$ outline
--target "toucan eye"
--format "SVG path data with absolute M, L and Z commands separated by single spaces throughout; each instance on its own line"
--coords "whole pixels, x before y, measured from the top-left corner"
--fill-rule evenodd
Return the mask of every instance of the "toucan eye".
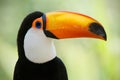
M 41 22 L 36 22 L 35 26 L 36 24 L 36 28 L 40 29 L 41 27 Z

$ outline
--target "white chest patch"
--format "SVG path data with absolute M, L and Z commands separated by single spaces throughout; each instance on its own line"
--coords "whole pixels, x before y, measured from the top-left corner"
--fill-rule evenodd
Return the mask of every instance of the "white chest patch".
M 44 63 L 49 61 L 55 58 L 56 57 L 56 53 L 55 48 L 53 42 L 51 38 L 47 38 L 42 30 L 30 28 L 26 34 L 24 40 L 24 49 L 26 58 L 31 61 L 35 63 Z

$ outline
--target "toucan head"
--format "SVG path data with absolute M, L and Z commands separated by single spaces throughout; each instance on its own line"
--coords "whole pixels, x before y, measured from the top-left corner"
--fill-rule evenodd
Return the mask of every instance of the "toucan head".
M 56 55 L 55 49 L 52 42 L 52 38 L 57 39 L 74 38 L 81 38 L 85 37 L 90 38 L 95 38 L 104 40 L 108 40 L 107 39 L 106 33 L 103 27 L 99 22 L 92 18 L 88 16 L 82 14 L 71 12 L 60 11 L 52 12 L 44 14 L 45 13 L 39 12 L 38 11 L 30 14 L 24 19 L 19 30 L 18 35 L 17 41 L 18 45 L 19 58 L 23 58 L 25 59 L 26 57 L 30 60 L 34 62 L 41 63 L 46 62 L 54 58 Z M 24 53 L 26 54 L 21 54 Z
M 32 28 L 36 29 L 43 30 L 46 36 L 49 37 L 58 39 L 71 38 L 82 38 L 80 37 L 96 38 L 106 40 L 107 40 L 106 34 L 104 29 L 102 25 L 99 22 L 92 18 L 82 14 L 71 12 L 59 11 L 57 12 L 51 12 L 46 14 L 42 14 L 42 16 L 40 17 L 35 19 L 32 24 Z

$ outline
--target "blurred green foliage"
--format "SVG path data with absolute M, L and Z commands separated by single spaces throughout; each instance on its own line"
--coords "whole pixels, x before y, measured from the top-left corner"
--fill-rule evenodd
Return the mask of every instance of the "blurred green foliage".
M 119 25 L 120 17 L 119 13 L 120 11 L 120 4 L 119 6 L 120 1 L 118 0 L 23 0 L 25 1 L 17 0 L 0 0 L 0 80 L 12 80 L 13 73 L 15 64 L 17 60 L 17 52 L 16 39 L 18 30 L 21 23 L 24 17 L 28 14 L 32 12 L 37 10 L 38 11 L 46 12 L 62 10 L 63 11 L 67 10 L 68 11 L 72 11 L 82 13 L 90 16 L 96 19 L 101 22 L 104 26 L 107 33 L 108 38 L 107 42 L 99 40 L 93 39 L 75 39 L 59 40 L 55 40 L 55 44 L 58 55 L 63 61 L 65 64 L 67 68 L 69 79 L 70 80 L 120 80 L 120 73 L 119 75 L 120 69 L 120 40 L 120 35 L 119 37 L 120 31 L 120 23 Z

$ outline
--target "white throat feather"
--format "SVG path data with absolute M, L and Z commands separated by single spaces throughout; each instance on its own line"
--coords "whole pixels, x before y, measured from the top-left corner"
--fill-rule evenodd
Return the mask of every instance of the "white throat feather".
M 44 63 L 49 61 L 55 58 L 56 57 L 56 53 L 55 48 L 53 42 L 51 38 L 46 37 L 43 31 L 43 30 L 36 29 L 30 28 L 26 34 L 24 40 L 24 49 L 26 58 L 31 61 L 35 63 Z

